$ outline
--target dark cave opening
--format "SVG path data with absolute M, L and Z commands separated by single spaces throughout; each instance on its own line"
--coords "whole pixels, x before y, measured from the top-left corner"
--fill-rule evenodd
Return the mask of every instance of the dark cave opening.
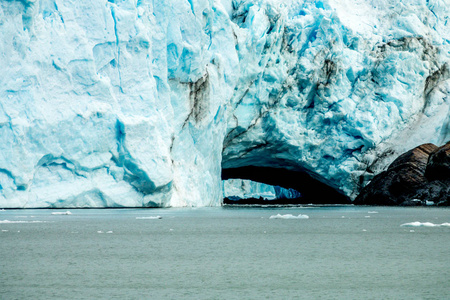
M 301 198 L 290 199 L 289 203 L 280 203 L 283 204 L 351 204 L 350 198 L 341 193 L 332 187 L 310 176 L 308 173 L 299 171 L 292 171 L 279 168 L 261 167 L 248 166 L 246 167 L 222 169 L 222 180 L 237 178 L 240 179 L 246 179 L 285 188 L 291 188 L 296 190 L 302 194 Z M 266 200 L 268 202 L 274 200 Z

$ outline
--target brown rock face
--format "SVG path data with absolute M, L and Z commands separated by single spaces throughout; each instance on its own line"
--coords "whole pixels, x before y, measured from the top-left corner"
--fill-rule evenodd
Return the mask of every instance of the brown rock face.
M 450 201 L 450 142 L 439 148 L 432 144 L 423 144 L 401 155 L 389 166 L 387 170 L 374 177 L 372 181 L 364 188 L 354 202 L 355 204 L 370 205 L 415 205 L 431 201 L 437 204 L 444 205 L 448 205 Z
M 433 151 L 430 155 L 426 169 L 425 176 L 430 180 L 436 180 L 442 179 L 449 178 L 450 174 L 450 141 L 448 143 L 441 147 Z

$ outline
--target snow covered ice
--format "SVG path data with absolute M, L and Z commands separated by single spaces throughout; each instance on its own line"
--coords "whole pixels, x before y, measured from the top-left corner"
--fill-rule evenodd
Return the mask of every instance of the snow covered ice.
M 300 214 L 297 216 L 290 214 L 280 215 L 282 214 L 276 214 L 278 215 L 273 215 L 268 218 L 271 219 L 309 219 L 309 217 L 308 215 L 304 215 Z
M 162 217 L 160 216 L 148 216 L 146 217 L 136 217 L 136 219 L 141 219 L 139 220 L 144 219 L 154 220 L 157 219 L 162 219 Z
M 3 75 L 0 81 L 0 208 L 29 207 L 67 208 L 94 207 L 214 206 L 222 203 L 221 169 L 247 166 L 270 167 L 306 172 L 353 198 L 359 187 L 401 153 L 421 143 L 430 142 L 440 145 L 450 138 L 450 8 L 446 0 L 411 0 L 401 1 L 373 0 L 276 1 L 220 0 L 123 1 L 115 3 L 108 1 L 23 0 L 0 2 L 0 67 Z
M 53 212 L 50 214 L 55 215 L 69 215 L 73 214 L 69 211 L 64 211 L 66 212 Z
M 446 222 L 448 223 L 437 224 L 430 222 L 420 222 L 416 221 L 416 222 L 405 223 L 399 226 L 406 227 L 450 227 L 450 223 Z

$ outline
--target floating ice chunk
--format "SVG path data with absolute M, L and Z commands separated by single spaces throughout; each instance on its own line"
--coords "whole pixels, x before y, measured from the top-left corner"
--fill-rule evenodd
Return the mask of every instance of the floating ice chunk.
M 102 231 L 97 231 L 97 233 L 101 234 L 105 232 Z
M 372 216 L 365 216 L 365 218 L 370 218 Z
M 8 232 L 10 230 L 2 230 L 2 232 Z
M 268 219 L 309 219 L 309 217 L 308 215 L 304 215 L 300 214 L 297 216 L 295 216 L 291 214 L 284 214 L 286 215 L 276 214 L 278 215 L 273 215 Z
M 108 231 L 105 233 L 110 234 L 114 233 L 112 232 L 114 231 Z
M 52 215 L 69 215 L 73 214 L 69 211 L 64 211 L 66 212 L 52 212 Z
M 368 211 L 369 214 L 376 214 L 379 212 L 375 211 Z
M 4 220 L 0 220 L 0 224 L 9 224 L 26 223 L 47 223 L 47 221 L 16 221 Z
M 160 216 L 150 216 L 146 217 L 136 217 L 136 219 L 162 219 L 162 217 Z
M 420 222 L 416 221 L 416 222 L 405 223 L 399 226 L 406 227 L 450 227 L 450 223 L 434 224 L 436 223 L 426 222 Z
M 437 227 L 440 225 L 429 222 L 411 222 L 409 223 L 405 223 L 400 226 L 404 227 Z

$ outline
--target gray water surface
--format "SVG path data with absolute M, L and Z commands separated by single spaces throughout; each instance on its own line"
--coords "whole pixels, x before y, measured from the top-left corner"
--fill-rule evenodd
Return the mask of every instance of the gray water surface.
M 243 208 L 71 210 L 72 215 L 51 215 L 62 210 L 14 210 L 0 211 L 0 299 L 450 299 L 450 227 L 401 227 L 402 224 L 417 221 L 438 224 L 450 222 L 450 210 L 445 208 L 346 207 L 280 208 Z M 268 219 L 275 214 L 309 215 L 309 219 Z M 139 219 L 160 215 L 162 219 Z

